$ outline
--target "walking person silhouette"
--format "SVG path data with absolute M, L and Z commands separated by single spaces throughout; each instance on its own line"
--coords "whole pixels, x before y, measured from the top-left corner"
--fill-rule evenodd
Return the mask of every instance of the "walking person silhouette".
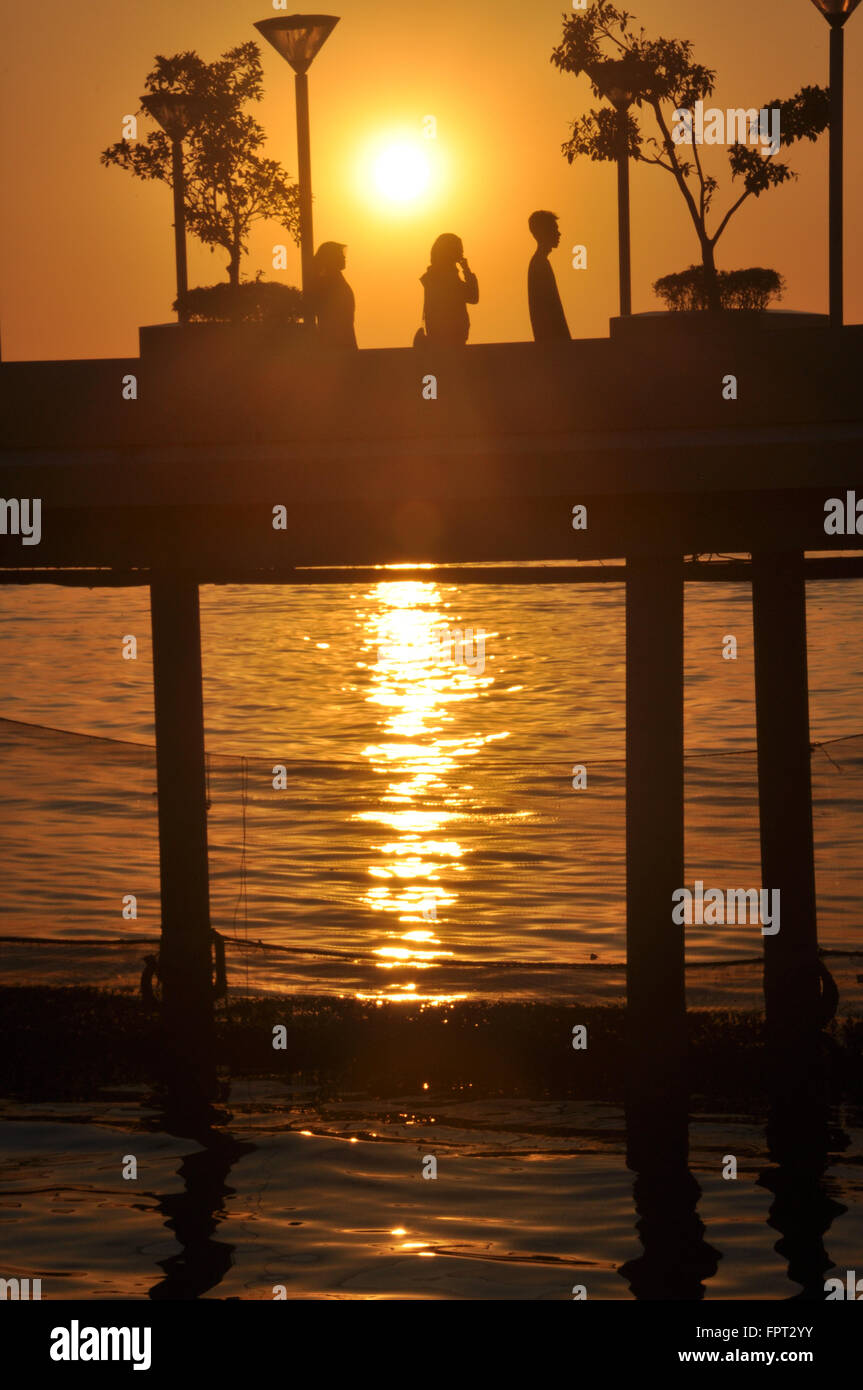
M 561 237 L 556 214 L 542 210 L 533 212 L 528 221 L 529 229 L 537 243 L 537 248 L 529 263 L 528 274 L 528 297 L 530 317 L 534 338 L 536 342 L 570 340 L 571 336 L 561 301 L 554 272 L 549 261 L 550 252 L 560 244 Z
M 424 289 L 424 318 L 426 339 L 430 344 L 444 346 L 460 346 L 466 344 L 469 335 L 470 323 L 466 305 L 479 303 L 479 291 L 477 278 L 468 265 L 461 239 L 451 232 L 438 236 L 431 249 L 429 267 L 420 278 Z
M 321 345 L 331 348 L 357 348 L 354 326 L 355 302 L 354 294 L 343 273 L 346 263 L 344 243 L 323 242 L 313 258 L 312 307 L 316 316 L 318 341 Z

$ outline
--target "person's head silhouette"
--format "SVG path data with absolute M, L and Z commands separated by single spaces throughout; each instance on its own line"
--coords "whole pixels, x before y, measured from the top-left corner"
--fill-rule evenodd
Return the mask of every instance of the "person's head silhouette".
M 463 243 L 457 235 L 450 233 L 440 234 L 431 247 L 430 264 L 433 270 L 442 270 L 452 268 L 464 261 L 464 254 Z
M 329 241 L 321 244 L 314 256 L 314 267 L 316 274 L 320 277 L 326 277 L 333 276 L 346 267 L 345 244 Z
M 539 249 L 547 253 L 559 245 L 561 238 L 557 215 L 549 211 L 539 210 L 532 213 L 528 221 L 529 230 L 537 242 Z

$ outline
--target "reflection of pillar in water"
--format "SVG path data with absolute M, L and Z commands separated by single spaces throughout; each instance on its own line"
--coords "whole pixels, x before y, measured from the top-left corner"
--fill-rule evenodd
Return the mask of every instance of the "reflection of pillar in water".
M 679 1096 L 663 1107 L 630 1100 L 627 1106 L 628 1165 L 636 1174 L 633 1191 L 638 1218 L 636 1226 L 645 1253 L 621 1266 L 619 1273 L 628 1281 L 636 1300 L 698 1301 L 704 1297 L 704 1282 L 716 1273 L 720 1254 L 704 1240 L 705 1228 L 696 1211 L 702 1191 L 688 1167 L 687 1098 Z
M 758 1184 L 774 1194 L 767 1223 L 782 1235 L 773 1248 L 788 1262 L 788 1279 L 802 1286 L 800 1292 L 790 1297 L 804 1300 L 824 1301 L 824 1279 L 833 1265 L 825 1248 L 823 1237 L 835 1219 L 848 1209 L 830 1196 L 826 1175 L 830 1149 L 844 1149 L 850 1140 L 842 1131 L 830 1131 L 828 1109 L 822 1097 L 805 1097 L 773 1103 L 767 1129 L 768 1153 L 776 1166 L 763 1170 L 758 1179 Z
M 197 1111 L 187 1108 L 185 1101 L 179 1109 L 172 1103 L 157 1123 L 161 1131 L 196 1140 L 203 1149 L 184 1158 L 178 1174 L 184 1179 L 184 1191 L 162 1197 L 159 1204 L 166 1225 L 174 1234 L 181 1248 L 180 1252 L 159 1263 L 165 1277 L 149 1291 L 151 1300 L 193 1300 L 218 1285 L 232 1265 L 235 1246 L 213 1238 L 226 1215 L 225 1200 L 235 1191 L 225 1183 L 233 1165 L 242 1155 L 254 1150 L 254 1145 L 237 1141 L 233 1136 L 212 1126 L 228 1117 L 203 1106 Z

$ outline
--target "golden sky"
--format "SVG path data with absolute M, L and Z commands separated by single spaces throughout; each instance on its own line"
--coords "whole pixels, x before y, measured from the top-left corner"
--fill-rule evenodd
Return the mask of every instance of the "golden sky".
M 356 292 L 359 346 L 409 345 L 422 315 L 419 278 L 438 232 L 457 231 L 480 282 L 481 300 L 471 312 L 473 342 L 521 340 L 530 337 L 525 279 L 532 244 L 525 221 L 535 206 L 560 214 L 563 241 L 553 260 L 573 336 L 604 335 L 617 305 L 616 179 L 612 165 L 567 164 L 560 151 L 570 120 L 589 105 L 588 81 L 559 73 L 548 60 L 561 32 L 562 0 L 437 0 L 433 6 L 405 5 L 402 0 L 345 0 L 335 8 L 342 18 L 310 71 L 316 239 L 348 242 L 348 277 Z M 135 355 L 138 325 L 168 320 L 175 291 L 170 190 L 99 165 L 99 151 L 120 137 L 124 115 L 135 111 L 154 55 L 194 48 L 207 60 L 257 34 L 251 24 L 276 13 L 266 0 L 88 0 L 75 8 L 53 0 L 37 6 L 6 7 L 2 33 L 2 179 L 4 214 L 0 231 L 2 348 L 5 360 Z M 757 106 L 828 78 L 828 27 L 809 0 L 738 0 L 682 6 L 670 0 L 628 0 L 650 34 L 692 39 L 697 59 L 718 70 L 716 106 Z M 780 270 L 789 284 L 783 307 L 827 311 L 827 139 L 790 151 L 800 180 L 746 205 L 718 246 L 719 267 L 766 265 Z M 669 174 L 642 165 L 632 176 L 633 309 L 656 308 L 651 282 L 698 259 L 695 235 Z M 861 216 L 860 148 L 863 54 L 863 8 L 846 28 L 846 322 L 861 320 L 863 272 L 854 253 Z M 404 140 L 426 145 L 435 174 L 427 194 L 401 206 L 392 204 L 362 176 L 379 147 Z M 296 176 L 293 74 L 263 40 L 266 96 L 255 112 L 268 133 L 268 152 Z M 258 223 L 242 271 L 299 284 L 299 251 L 290 243 L 287 272 L 272 271 L 272 246 L 285 238 L 275 225 Z M 190 238 L 190 284 L 226 279 L 224 252 L 211 253 Z M 588 269 L 573 270 L 568 249 L 580 242 L 588 247 Z M 436 117 L 437 140 L 423 141 L 423 119 Z M 725 150 L 711 152 L 724 168 Z

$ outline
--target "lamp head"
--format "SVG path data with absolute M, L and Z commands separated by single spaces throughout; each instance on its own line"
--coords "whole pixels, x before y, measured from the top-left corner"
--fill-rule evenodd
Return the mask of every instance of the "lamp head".
M 204 105 L 201 99 L 187 94 L 167 92 L 148 93 L 141 98 L 141 105 L 162 127 L 172 140 L 182 140 L 192 126 L 200 120 L 204 110 Z
M 305 74 L 320 49 L 338 22 L 338 17 L 323 15 L 293 15 L 284 17 L 275 17 L 254 23 L 257 29 L 291 66 L 297 74 Z
M 839 27 L 843 26 L 859 4 L 861 0 L 812 0 L 831 25 Z
M 620 59 L 604 59 L 590 65 L 586 69 L 588 75 L 602 94 L 620 111 L 626 110 L 633 102 L 649 91 L 652 74 L 648 65 L 631 55 Z

